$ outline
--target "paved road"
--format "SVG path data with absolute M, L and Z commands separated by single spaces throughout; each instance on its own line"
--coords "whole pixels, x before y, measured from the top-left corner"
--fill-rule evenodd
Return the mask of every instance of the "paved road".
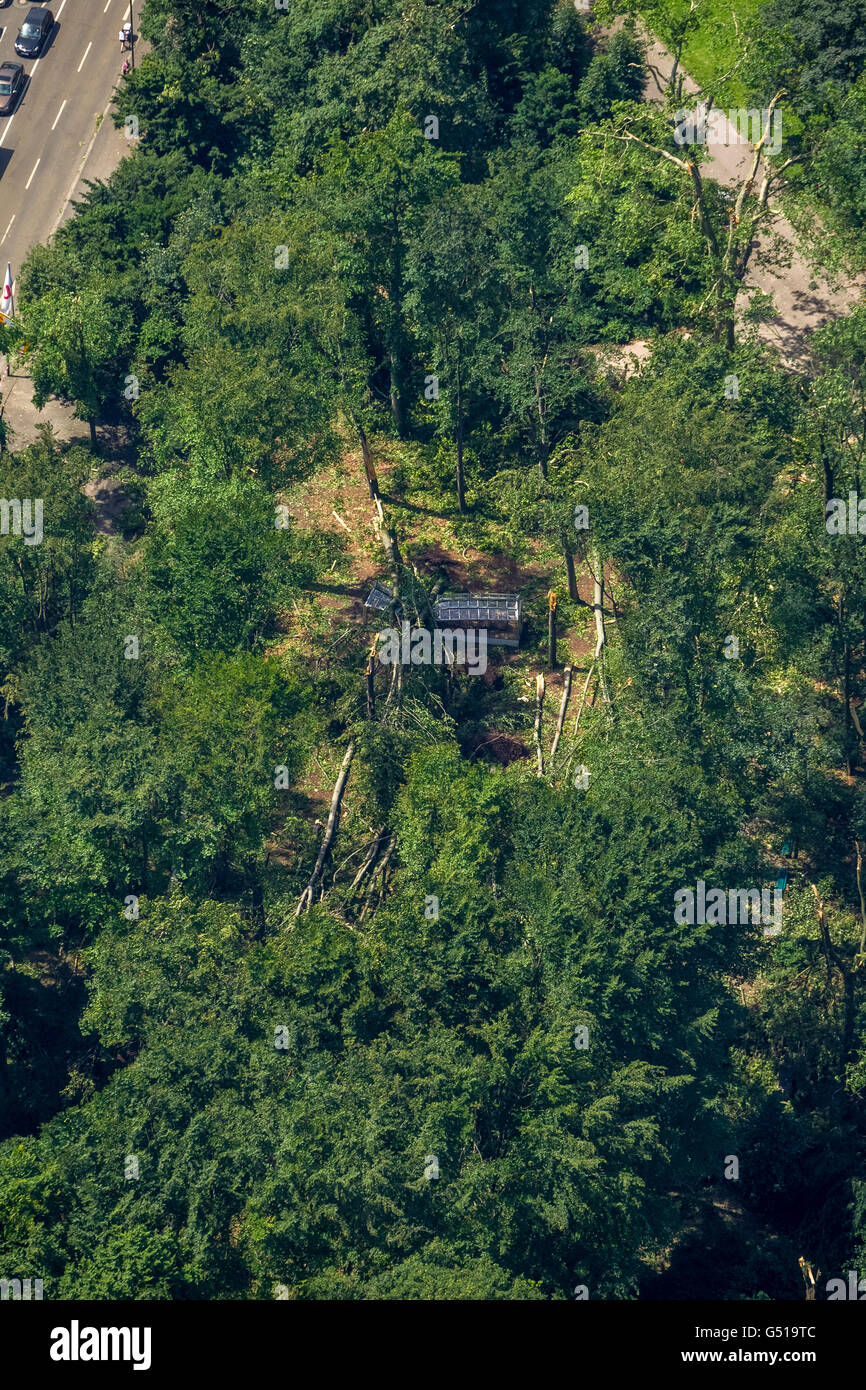
M 33 0 L 19 0 L 0 9 L 0 60 L 23 61 L 28 78 L 25 92 L 12 116 L 0 118 L 0 273 L 11 260 L 14 277 L 27 251 L 36 241 L 46 241 L 67 213 L 70 196 L 81 193 L 80 181 L 85 159 L 89 177 L 104 176 L 116 163 L 125 137 L 116 131 L 107 115 L 114 88 L 119 83 L 122 60 L 117 35 L 123 20 L 129 17 L 129 0 L 46 0 L 56 19 L 55 30 L 39 60 L 20 60 L 14 52 L 14 39 Z M 141 0 L 135 0 L 133 19 L 135 28 L 140 17 Z

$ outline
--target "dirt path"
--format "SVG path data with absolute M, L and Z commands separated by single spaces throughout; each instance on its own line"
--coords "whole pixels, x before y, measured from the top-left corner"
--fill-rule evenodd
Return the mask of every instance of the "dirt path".
M 774 229 L 791 248 L 790 267 L 773 269 L 760 264 L 760 249 L 753 260 L 747 281 L 749 289 L 759 289 L 772 296 L 776 310 L 775 316 L 759 328 L 760 335 L 775 347 L 782 362 L 793 370 L 806 371 L 810 362 L 810 338 L 816 328 L 849 312 L 861 296 L 866 282 L 866 274 L 845 285 L 835 285 L 824 275 L 815 273 L 802 255 L 794 228 L 770 202 L 775 215 Z M 740 182 L 747 172 L 752 155 L 752 145 L 738 142 L 736 129 L 725 119 L 723 136 L 720 123 L 719 134 L 729 142 L 709 145 L 712 162 L 706 167 L 710 176 L 725 184 Z M 647 45 L 647 65 L 650 70 L 644 93 L 647 100 L 661 103 L 675 60 L 662 43 L 642 27 L 642 35 Z M 699 91 L 698 85 L 681 68 L 686 93 L 691 97 Z M 621 20 L 601 30 L 602 34 L 612 34 L 623 25 Z M 759 248 L 768 244 L 769 235 L 759 238 Z M 746 293 L 740 301 L 745 308 Z

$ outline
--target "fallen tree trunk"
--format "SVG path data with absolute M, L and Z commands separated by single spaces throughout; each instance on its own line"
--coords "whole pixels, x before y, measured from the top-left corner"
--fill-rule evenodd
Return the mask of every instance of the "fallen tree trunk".
M 549 758 L 549 764 L 551 768 L 557 751 L 561 736 L 565 717 L 570 696 L 573 666 L 569 665 L 565 667 L 563 691 L 557 723 L 554 737 L 551 747 Z
M 348 745 L 338 777 L 333 790 L 325 833 L 310 880 L 301 897 L 295 914 L 298 918 L 312 903 L 315 890 L 319 882 L 327 858 L 331 850 L 338 826 L 342 799 L 355 749 L 355 744 L 353 740 Z
M 403 562 L 395 533 L 391 528 L 385 516 L 380 497 L 375 497 L 376 514 L 373 519 L 373 525 L 377 538 L 384 547 L 390 563 L 395 591 L 399 596 L 401 584 L 401 572 L 403 568 Z
M 579 706 L 575 720 L 573 736 L 576 737 L 579 723 L 586 701 L 589 684 L 595 669 L 595 661 L 593 661 L 588 671 Z
M 372 877 L 363 908 L 359 918 L 359 923 L 363 921 L 372 904 L 372 898 L 375 888 L 377 876 L 380 876 L 380 888 L 376 906 L 380 903 L 384 895 L 387 871 L 392 856 L 396 847 L 396 835 L 391 835 L 387 850 L 380 865 Z
M 575 719 L 572 738 L 572 744 L 569 754 L 563 778 L 567 779 L 577 747 L 577 735 L 579 723 L 585 706 L 590 682 L 594 673 L 596 664 L 594 660 L 588 670 L 582 693 L 579 707 Z
M 541 673 L 536 676 L 536 712 L 534 729 L 537 759 L 537 775 L 541 778 L 544 774 L 543 752 L 541 740 L 542 720 L 542 714 L 545 691 L 545 684 L 544 677 Z
M 611 704 L 605 673 L 604 649 L 606 644 L 606 638 L 603 603 L 604 581 L 603 562 L 597 548 L 593 547 L 592 556 L 593 602 L 597 639 L 594 660 L 598 664 L 600 681 L 603 697 L 606 704 Z
M 365 669 L 366 685 L 366 715 L 368 720 L 373 720 L 375 716 L 375 679 L 376 657 L 376 646 L 378 638 L 374 637 L 368 656 L 368 661 Z
M 381 845 L 386 838 L 386 833 L 384 830 L 376 834 L 368 847 L 365 858 L 354 879 L 351 885 L 351 891 L 355 890 L 370 868 L 378 854 L 379 849 Z
M 361 447 L 365 473 L 368 485 L 371 500 L 379 500 L 379 489 L 378 480 L 367 435 L 360 421 L 353 415 L 353 421 Z
M 862 880 L 862 850 L 860 842 L 856 838 L 854 842 L 856 851 L 856 879 L 860 903 L 861 933 L 858 954 L 855 969 L 862 963 L 866 949 L 866 903 L 864 899 Z

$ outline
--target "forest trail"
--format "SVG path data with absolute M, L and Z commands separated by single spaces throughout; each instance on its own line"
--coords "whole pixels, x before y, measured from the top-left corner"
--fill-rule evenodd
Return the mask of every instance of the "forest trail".
M 776 348 L 783 364 L 789 369 L 802 372 L 807 370 L 811 359 L 810 339 L 814 331 L 830 321 L 849 313 L 860 297 L 866 282 L 866 274 L 845 285 L 833 284 L 826 275 L 812 270 L 802 252 L 796 231 L 780 211 L 776 210 L 774 230 L 787 245 L 791 259 L 789 266 L 772 267 L 753 259 L 747 278 L 749 291 L 757 289 L 772 296 L 776 314 L 759 328 L 759 335 Z M 741 181 L 747 174 L 753 146 L 737 142 L 737 129 L 725 120 L 725 137 L 730 143 L 712 145 L 710 174 L 716 181 L 726 184 Z M 644 26 L 640 24 L 639 31 L 647 46 L 646 59 L 649 74 L 644 90 L 647 101 L 661 103 L 674 66 L 673 54 Z M 692 97 L 700 91 L 698 84 L 680 67 L 685 93 Z M 624 25 L 621 19 L 599 30 L 602 35 L 611 35 Z M 766 248 L 771 238 L 766 234 L 758 239 L 761 249 Z M 744 307 L 748 296 L 746 291 L 740 296 L 740 306 Z

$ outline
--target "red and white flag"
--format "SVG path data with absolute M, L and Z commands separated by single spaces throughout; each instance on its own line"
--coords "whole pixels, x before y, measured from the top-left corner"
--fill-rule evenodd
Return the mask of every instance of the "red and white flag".
M 11 263 L 7 263 L 7 267 L 2 294 L 0 298 L 0 310 L 6 319 L 13 317 L 13 306 L 12 287 L 13 283 L 11 273 Z

